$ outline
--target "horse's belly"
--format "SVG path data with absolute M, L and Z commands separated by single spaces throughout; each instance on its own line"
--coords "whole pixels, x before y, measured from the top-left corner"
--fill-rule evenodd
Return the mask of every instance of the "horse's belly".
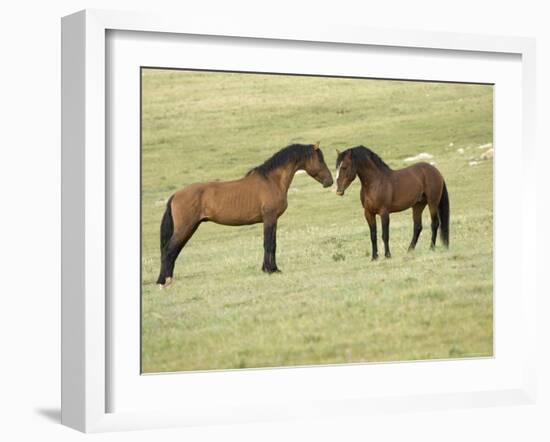
M 220 224 L 234 226 L 254 224 L 262 221 L 259 205 L 253 198 L 246 198 L 234 192 L 220 192 L 218 193 L 213 193 L 210 198 L 203 198 L 204 207 L 203 212 L 203 219 Z
M 410 208 L 416 204 L 422 201 L 422 196 L 411 195 L 409 196 L 404 196 L 401 198 L 393 201 L 390 208 L 390 212 L 399 212 L 404 211 Z
M 406 203 L 408 204 L 393 205 L 390 210 L 391 213 L 395 213 L 404 211 L 411 208 L 415 203 Z
M 205 218 L 208 220 L 222 225 L 235 226 L 248 225 L 257 223 L 262 222 L 262 218 L 256 214 L 251 214 L 247 216 L 246 214 L 241 214 L 234 216 L 230 214 L 214 214 Z
M 410 208 L 416 204 L 422 202 L 425 198 L 422 187 L 419 183 L 413 182 L 413 184 L 406 185 L 394 186 L 392 198 L 390 212 L 400 212 L 406 210 Z

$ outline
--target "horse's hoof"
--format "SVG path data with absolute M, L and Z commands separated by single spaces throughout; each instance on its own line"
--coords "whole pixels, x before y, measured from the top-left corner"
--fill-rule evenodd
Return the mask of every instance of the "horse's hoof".
M 172 284 L 173 280 L 172 278 L 168 277 L 166 279 L 164 284 L 158 284 L 160 290 L 167 289 Z
M 385 257 L 386 259 L 390 259 L 391 258 L 391 254 L 386 254 Z
M 371 261 L 375 261 L 378 260 L 378 255 L 374 256 L 372 256 Z

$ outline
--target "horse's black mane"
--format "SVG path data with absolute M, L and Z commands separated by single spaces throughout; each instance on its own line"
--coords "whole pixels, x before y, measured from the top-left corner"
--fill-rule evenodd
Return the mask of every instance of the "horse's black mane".
M 370 158 L 378 168 L 382 169 L 387 171 L 391 169 L 377 154 L 368 148 L 364 146 L 360 145 L 352 148 L 347 149 L 344 151 L 339 153 L 336 163 L 337 169 L 344 157 L 351 150 L 352 160 L 355 164 L 363 164 Z
M 247 172 L 246 176 L 256 172 L 265 177 L 266 177 L 268 173 L 278 168 L 291 162 L 297 162 L 311 157 L 315 151 L 314 145 L 310 144 L 309 145 L 303 144 L 291 144 L 280 150 L 262 164 L 251 169 Z M 320 156 L 320 160 L 323 160 L 322 152 L 318 149 L 317 151 Z

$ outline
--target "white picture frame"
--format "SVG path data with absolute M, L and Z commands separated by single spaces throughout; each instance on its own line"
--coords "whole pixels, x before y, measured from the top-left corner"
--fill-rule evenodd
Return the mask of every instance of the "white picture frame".
M 109 203 L 107 136 L 106 129 L 108 88 L 106 77 L 107 49 L 106 36 L 109 31 L 135 31 L 177 35 L 217 36 L 292 42 L 329 43 L 376 46 L 382 48 L 422 49 L 476 53 L 480 58 L 485 54 L 513 54 L 521 58 L 521 129 L 521 154 L 524 189 L 534 180 L 535 154 L 534 138 L 535 76 L 535 44 L 533 39 L 408 31 L 394 31 L 343 27 L 317 28 L 313 26 L 292 27 L 279 24 L 270 28 L 252 23 L 246 26 L 183 18 L 94 10 L 86 10 L 63 18 L 62 25 L 62 423 L 85 432 L 255 421 L 317 416 L 355 415 L 381 409 L 389 411 L 532 403 L 536 396 L 535 319 L 536 315 L 535 250 L 534 229 L 523 231 L 518 260 L 521 276 L 521 314 L 517 320 L 523 330 L 524 352 L 521 357 L 522 374 L 520 383 L 509 388 L 478 389 L 465 392 L 413 394 L 394 392 L 376 397 L 338 397 L 338 391 L 311 401 L 278 401 L 271 406 L 248 403 L 226 415 L 202 409 L 191 416 L 183 407 L 178 411 L 151 407 L 151 411 L 109 412 L 108 397 L 111 388 L 109 373 L 112 357 L 107 337 L 107 329 L 111 320 L 107 295 L 107 243 L 112 240 L 106 227 Z M 521 190 L 523 220 L 536 219 L 536 194 Z M 276 376 L 265 371 L 259 376 Z M 392 370 L 388 364 L 379 370 Z M 300 369 L 284 370 L 298 373 Z M 320 376 L 328 376 L 326 369 Z

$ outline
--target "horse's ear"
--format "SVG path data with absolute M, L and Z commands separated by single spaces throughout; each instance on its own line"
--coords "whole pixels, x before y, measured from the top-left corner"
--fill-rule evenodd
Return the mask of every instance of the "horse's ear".
M 316 142 L 313 146 L 314 151 L 315 150 L 319 149 L 320 143 L 320 141 Z
M 341 152 L 336 148 L 335 151 L 336 149 L 337 156 L 339 156 Z

